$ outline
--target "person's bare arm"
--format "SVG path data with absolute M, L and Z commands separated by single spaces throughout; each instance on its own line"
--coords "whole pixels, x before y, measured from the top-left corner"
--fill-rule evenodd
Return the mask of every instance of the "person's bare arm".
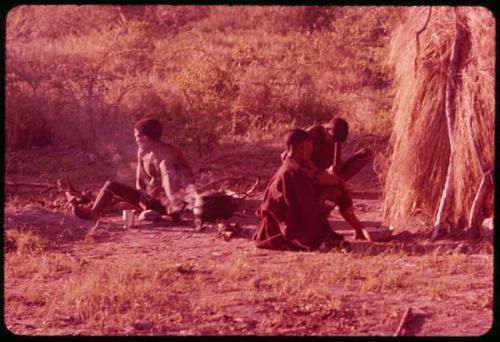
M 146 190 L 147 186 L 146 182 L 146 178 L 148 177 L 144 170 L 144 165 L 143 165 L 141 149 L 138 149 L 137 156 L 136 180 L 136 189 L 138 190 Z M 141 207 L 143 211 L 147 211 L 147 207 L 145 201 L 143 192 L 141 191 L 140 194 L 139 206 Z
M 169 200 L 171 200 L 170 195 L 169 183 L 168 172 L 165 160 L 161 160 L 159 164 L 159 167 L 161 175 L 161 182 L 163 190 Z
M 138 149 L 137 154 L 137 158 L 136 179 L 136 189 L 138 190 L 142 190 L 146 189 L 146 185 L 145 180 L 146 175 L 144 171 L 144 167 L 142 161 L 141 153 L 141 149 Z
M 167 161 L 164 159 L 159 162 L 159 166 L 161 177 L 162 190 L 168 199 L 169 200 L 169 204 L 167 208 L 167 213 L 171 213 L 181 209 L 182 205 L 182 198 L 180 198 L 178 193 L 179 189 L 179 185 L 176 181 L 172 185 L 172 180 L 169 175 L 169 171 L 167 167 Z

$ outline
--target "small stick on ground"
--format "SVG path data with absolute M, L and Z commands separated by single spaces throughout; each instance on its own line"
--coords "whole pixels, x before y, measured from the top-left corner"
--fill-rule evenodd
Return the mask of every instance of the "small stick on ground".
M 19 182 L 5 181 L 5 184 L 9 186 L 23 186 L 42 187 L 53 188 L 55 187 L 54 184 L 50 183 L 29 182 Z
M 99 227 L 101 222 L 98 219 L 96 223 L 91 229 L 89 229 L 85 236 L 85 239 L 88 239 L 95 236 L 96 235 L 96 231 Z
M 403 330 L 409 321 L 411 317 L 411 309 L 412 308 L 408 307 L 405 312 L 396 331 L 393 336 L 401 336 L 401 334 Z

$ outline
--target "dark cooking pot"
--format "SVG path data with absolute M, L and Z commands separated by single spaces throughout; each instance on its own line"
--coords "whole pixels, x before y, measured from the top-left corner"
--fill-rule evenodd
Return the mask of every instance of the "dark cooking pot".
M 257 177 L 255 184 L 240 198 L 234 196 L 224 191 L 209 191 L 196 195 L 192 213 L 195 215 L 196 219 L 202 222 L 215 222 L 218 220 L 230 218 L 234 213 L 236 209 L 242 202 L 244 198 L 245 198 L 255 190 L 259 181 L 259 177 Z
M 231 217 L 234 213 L 237 204 L 235 199 L 230 195 L 224 192 L 206 192 L 196 196 L 193 211 L 194 215 L 200 220 L 210 222 L 214 222 L 218 219 L 226 219 Z

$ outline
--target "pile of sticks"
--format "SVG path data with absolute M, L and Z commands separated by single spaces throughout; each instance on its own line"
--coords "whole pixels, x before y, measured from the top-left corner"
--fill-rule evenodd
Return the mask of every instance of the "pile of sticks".
M 58 190 L 63 192 L 68 202 L 72 206 L 79 205 L 83 205 L 89 203 L 93 200 L 93 194 L 87 189 L 82 191 L 76 190 L 70 181 L 68 177 L 62 179 L 57 179 L 56 184 Z

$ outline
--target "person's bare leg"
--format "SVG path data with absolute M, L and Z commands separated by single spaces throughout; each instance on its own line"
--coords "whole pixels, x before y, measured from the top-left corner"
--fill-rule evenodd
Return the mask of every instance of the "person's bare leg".
M 338 205 L 340 214 L 345 220 L 355 231 L 355 239 L 360 240 L 366 240 L 366 239 L 362 231 L 364 227 L 362 223 L 358 219 L 354 213 L 352 200 L 347 192 L 343 191 L 337 187 L 332 186 L 324 188 L 320 198 L 321 201 L 324 202 L 325 212 L 326 216 L 328 216 L 329 212 L 334 208 L 336 203 Z M 331 203 L 332 205 L 328 205 Z
M 354 213 L 354 211 L 352 207 L 348 207 L 350 208 L 339 208 L 340 213 L 345 220 L 355 231 L 355 237 L 353 237 L 357 240 L 366 240 L 366 238 L 361 230 L 365 227 L 363 225 L 358 219 Z
M 92 208 L 88 209 L 89 208 L 82 207 L 75 205 L 72 209 L 74 215 L 80 218 L 90 220 L 97 220 L 101 215 L 102 210 L 110 203 L 113 197 L 113 192 L 109 191 L 106 185 L 101 190 L 97 196 Z

